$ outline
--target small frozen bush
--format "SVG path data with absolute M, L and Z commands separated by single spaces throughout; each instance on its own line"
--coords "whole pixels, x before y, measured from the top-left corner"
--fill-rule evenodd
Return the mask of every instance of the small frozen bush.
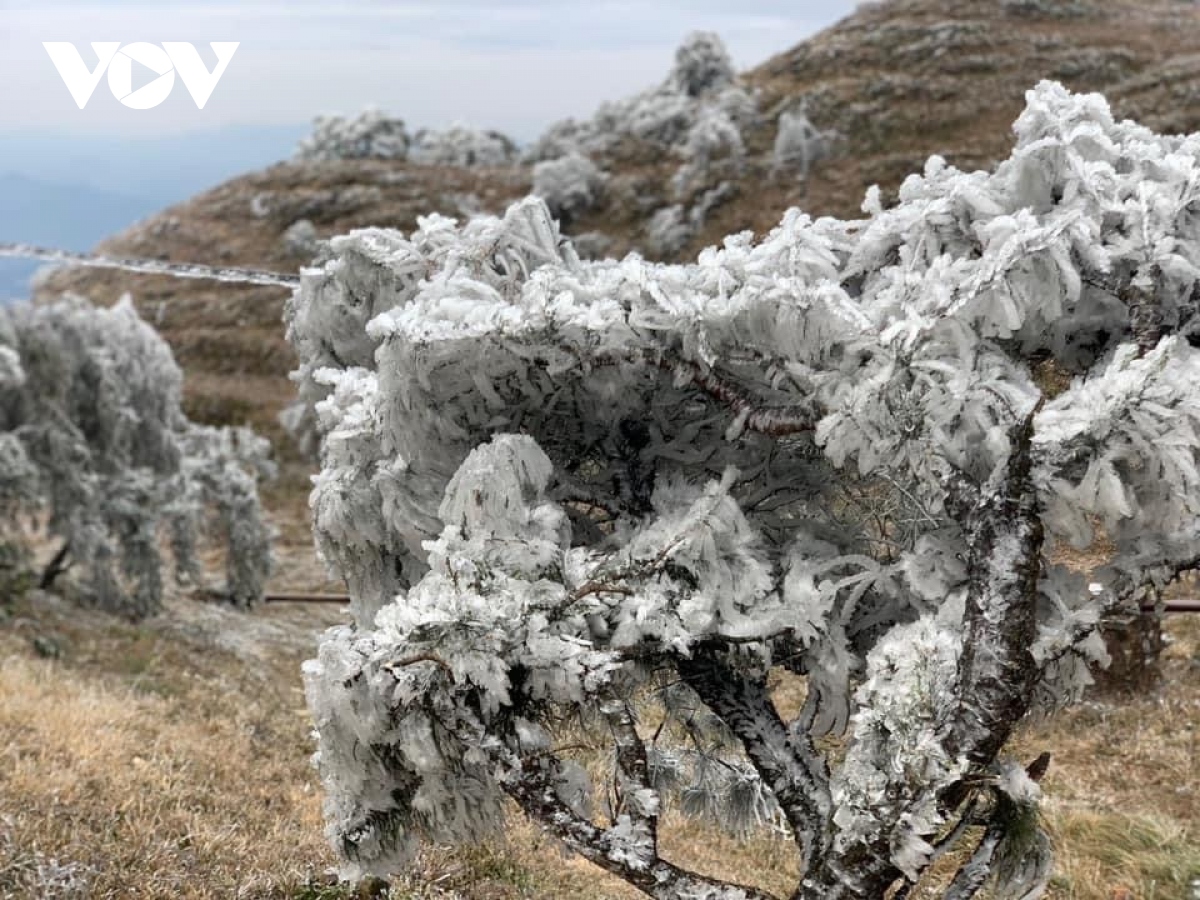
M 152 614 L 160 608 L 163 586 L 163 544 L 171 546 L 179 575 L 199 577 L 194 540 L 213 519 L 227 548 L 230 599 L 247 605 L 261 596 L 270 564 L 268 532 L 257 497 L 257 480 L 270 471 L 266 442 L 245 430 L 216 429 L 189 423 L 180 408 L 182 376 L 165 341 L 139 317 L 127 298 L 113 308 L 96 308 L 77 298 L 39 306 L 22 305 L 0 308 L 0 509 L 7 525 L 17 526 L 22 518 L 46 522 L 50 534 L 62 543 L 42 581 L 47 585 L 68 565 L 76 569 L 84 596 L 103 609 L 135 617 Z

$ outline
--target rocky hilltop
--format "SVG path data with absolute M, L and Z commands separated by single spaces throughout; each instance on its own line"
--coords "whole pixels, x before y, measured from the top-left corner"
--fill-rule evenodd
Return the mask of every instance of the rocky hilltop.
M 1200 129 L 1200 5 L 1192 0 L 894 0 L 865 4 L 851 17 L 748 72 L 733 74 L 719 45 L 703 40 L 684 46 L 664 84 L 601 109 L 591 121 L 560 123 L 510 163 L 462 166 L 400 158 L 303 158 L 233 180 L 109 238 L 97 249 L 103 253 L 296 272 L 319 249 L 318 239 L 370 224 L 411 230 L 419 216 L 434 212 L 460 217 L 479 211 L 496 212 L 534 187 L 555 195 L 566 229 L 586 255 L 620 255 L 633 249 L 655 258 L 685 258 L 733 231 L 770 229 L 789 205 L 817 214 L 857 216 L 866 187 L 879 183 L 886 197 L 933 153 L 961 168 L 985 168 L 1009 153 L 1011 123 L 1022 108 L 1024 92 L 1042 77 L 1060 80 L 1073 89 L 1105 92 L 1118 115 L 1135 118 L 1160 131 Z M 42 279 L 37 292 L 42 299 L 70 289 L 108 303 L 127 291 L 170 341 L 187 373 L 187 403 L 192 417 L 217 423 L 249 423 L 277 435 L 276 415 L 292 396 L 286 376 L 293 363 L 279 323 L 286 290 L 73 268 Z

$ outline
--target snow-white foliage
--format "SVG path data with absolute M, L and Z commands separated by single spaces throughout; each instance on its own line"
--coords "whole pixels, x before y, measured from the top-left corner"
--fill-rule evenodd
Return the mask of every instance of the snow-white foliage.
M 575 126 L 574 139 L 587 153 L 603 153 L 625 138 L 631 137 L 667 148 L 685 148 L 698 125 L 710 133 L 742 128 L 752 123 L 758 115 L 757 105 L 752 96 L 738 84 L 727 53 L 719 37 L 713 33 L 697 32 L 689 36 L 677 50 L 675 66 L 663 83 L 624 100 L 604 104 L 591 121 Z M 561 126 L 549 132 L 561 140 Z M 714 141 L 697 138 L 697 143 L 711 145 Z M 726 134 L 721 141 L 727 145 L 731 140 Z
M 415 164 L 464 167 L 508 165 L 516 159 L 516 145 L 510 138 L 498 132 L 479 130 L 462 124 L 452 126 L 444 130 L 421 130 L 416 133 L 409 151 L 409 160 Z
M 287 228 L 282 236 L 282 243 L 285 251 L 290 255 L 308 260 L 316 256 L 320 246 L 320 241 L 315 227 L 310 220 L 302 218 L 294 222 Z
M 723 174 L 740 175 L 744 165 L 745 147 L 740 127 L 728 111 L 716 106 L 710 106 L 701 110 L 687 135 L 685 142 L 678 151 L 684 162 L 673 178 L 673 184 L 677 193 L 682 194 L 695 186 L 701 186 L 710 179 L 714 170 L 720 165 Z
M 604 104 L 592 119 L 582 122 L 567 120 L 554 124 L 524 152 L 523 158 L 532 163 L 548 162 L 576 153 L 605 166 L 605 160 L 630 141 L 648 144 L 654 151 L 665 151 L 680 161 L 670 183 L 676 200 L 688 201 L 691 194 L 704 192 L 714 184 L 741 173 L 745 160 L 745 132 L 759 121 L 759 110 L 754 96 L 739 84 L 723 44 L 715 34 L 700 32 L 690 35 L 677 51 L 675 66 L 662 84 L 623 100 Z M 655 252 L 668 256 L 682 247 L 694 232 L 695 227 L 678 241 L 651 244 Z M 702 220 L 710 209 L 685 211 L 681 205 L 680 217 Z M 706 196 L 710 208 L 716 196 L 710 190 Z
M 657 210 L 647 223 L 645 229 L 645 239 L 649 250 L 658 256 L 672 256 L 681 250 L 694 235 L 694 230 L 682 204 L 673 204 Z
M 593 161 L 577 152 L 573 151 L 561 157 L 536 163 L 533 168 L 533 193 L 544 200 L 551 213 L 563 223 L 568 222 L 594 205 L 603 189 L 606 177 Z
M 939 791 L 967 771 L 967 761 L 950 754 L 944 745 L 944 724 L 958 701 L 957 678 L 961 636 L 927 617 L 913 623 L 894 627 L 867 656 L 865 679 L 855 698 L 859 710 L 854 717 L 849 751 L 833 782 L 834 824 L 838 826 L 837 845 L 843 847 L 885 838 L 891 849 L 893 862 L 911 880 L 916 881 L 930 861 L 934 850 L 927 837 L 941 831 L 945 816 L 939 808 Z
M 296 152 L 296 159 L 323 161 L 346 159 L 379 159 L 406 160 L 415 164 L 465 167 L 505 165 L 516 158 L 516 146 L 507 136 L 494 131 L 483 131 L 458 124 L 444 130 L 422 129 L 410 136 L 403 120 L 389 116 L 377 109 L 369 108 L 353 117 L 323 116 L 315 119 L 313 133 L 301 141 Z
M 735 82 L 735 73 L 731 59 L 719 36 L 711 32 L 693 32 L 677 50 L 674 69 L 671 74 L 671 81 L 681 93 L 694 97 L 726 88 Z
M 376 228 L 334 239 L 324 264 L 306 271 L 287 312 L 302 396 L 316 407 L 322 464 L 312 495 L 316 540 L 329 566 L 350 585 L 354 623 L 329 633 L 306 673 L 331 837 L 354 871 L 392 871 L 423 841 L 471 841 L 495 824 L 504 794 L 572 848 L 659 898 L 766 896 L 676 869 L 658 859 L 654 831 L 664 805 L 714 809 L 687 774 L 723 753 L 758 782 L 737 787 L 743 805 L 783 819 L 804 854 L 797 899 L 884 896 L 898 880 L 920 878 L 962 816 L 996 811 L 962 878 L 996 877 L 998 896 L 1035 896 L 1045 875 L 1046 843 L 1036 830 L 1036 793 L 999 754 L 1014 725 L 1034 708 L 1068 700 L 1082 685 L 1101 607 L 1200 559 L 1198 474 L 1200 321 L 1200 136 L 1164 137 L 1112 117 L 1104 100 L 1045 83 L 1029 93 L 1012 155 L 992 172 L 961 173 L 935 157 L 887 209 L 869 192 L 863 221 L 815 220 L 795 209 L 761 242 L 736 234 L 687 265 L 578 260 L 538 199 L 462 225 L 431 216 L 409 237 Z M 596 795 L 550 734 L 566 708 L 602 725 L 613 738 L 614 805 L 602 822 L 583 813 Z M 1055 561 L 1058 544 L 1088 542 L 1098 521 L 1114 546 L 1108 566 L 1084 580 Z M 805 677 L 808 700 L 796 720 L 781 722 L 765 686 L 776 666 Z M 1032 365 L 1046 359 L 1078 377 L 1058 397 L 1044 397 Z M 633 710 L 659 699 L 666 726 L 637 721 Z M 845 755 L 825 758 L 817 737 L 845 734 Z M 722 725 L 724 740 L 704 743 L 702 722 Z
M 806 176 L 811 166 L 828 152 L 829 137 L 813 125 L 803 110 L 786 110 L 779 115 L 776 138 L 774 146 L 774 166 L 777 171 L 787 171 L 796 173 L 802 178 Z
M 266 442 L 243 430 L 214 429 L 189 423 L 180 408 L 182 376 L 165 341 L 139 317 L 127 297 L 113 308 L 95 308 L 75 297 L 49 305 L 0 308 L 0 358 L 16 357 L 24 377 L 0 383 L 0 502 L 10 523 L 23 515 L 45 517 L 50 533 L 63 542 L 66 559 L 83 572 L 81 587 L 90 600 L 107 609 L 138 617 L 158 610 L 163 582 L 160 542 L 169 536 L 180 575 L 198 574 L 193 541 L 211 512 L 228 549 L 228 591 L 233 600 L 247 605 L 261 595 L 269 566 L 268 534 L 257 499 L 257 479 L 268 471 Z
M 406 159 L 411 141 L 403 120 L 389 116 L 375 108 L 367 108 L 354 117 L 334 116 L 320 116 L 315 119 L 312 134 L 301 140 L 296 152 L 297 159 L 325 161 L 345 159 Z

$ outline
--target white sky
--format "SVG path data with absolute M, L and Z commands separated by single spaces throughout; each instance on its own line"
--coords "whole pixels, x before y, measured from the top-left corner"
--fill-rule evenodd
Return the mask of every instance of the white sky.
M 619 98 L 660 80 L 670 67 L 674 48 L 688 31 L 704 29 L 722 34 L 738 67 L 751 67 L 853 11 L 855 0 L 712 0 L 659 2 L 550 0 L 428 0 L 394 3 L 377 0 L 326 0 L 174 3 L 167 0 L 94 3 L 69 0 L 0 0 L 0 132 L 58 132 L 135 137 L 229 126 L 301 123 L 320 113 L 353 112 L 373 104 L 407 120 L 410 126 L 441 126 L 456 121 L 501 129 L 526 140 L 558 118 L 588 116 L 602 100 Z M 178 77 L 172 95 L 158 108 L 138 112 L 119 105 L 102 79 L 85 110 L 78 110 L 41 44 L 45 41 L 74 41 L 90 68 L 95 64 L 91 41 L 172 41 L 194 42 L 210 68 L 215 61 L 207 41 L 241 41 L 241 45 L 204 110 L 197 110 Z

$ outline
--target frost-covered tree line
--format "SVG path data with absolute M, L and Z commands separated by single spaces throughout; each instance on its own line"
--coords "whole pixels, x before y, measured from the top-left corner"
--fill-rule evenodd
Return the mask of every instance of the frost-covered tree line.
M 751 164 L 748 147 L 754 132 L 770 128 L 755 93 L 740 79 L 719 36 L 707 31 L 690 34 L 676 51 L 675 65 L 662 84 L 621 101 L 604 104 L 592 119 L 581 122 L 566 120 L 553 125 L 523 153 L 523 158 L 535 164 L 534 193 L 546 200 L 553 214 L 559 215 L 559 197 L 569 196 L 576 200 L 564 214 L 565 224 L 598 203 L 609 192 L 646 212 L 641 245 L 658 256 L 674 256 L 702 230 L 713 211 L 734 197 Z M 800 108 L 787 108 L 778 115 L 771 166 L 762 171 L 763 178 L 806 177 L 810 166 L 829 152 L 832 135 L 818 129 Z M 644 162 L 649 153 L 677 161 L 674 170 L 660 189 L 652 189 L 642 180 L 633 188 L 620 176 L 611 179 L 607 170 L 620 170 L 630 159 Z M 586 170 L 578 162 L 582 159 L 592 163 Z
M 196 538 L 207 533 L 226 546 L 226 596 L 244 606 L 261 597 L 270 566 L 269 531 L 258 502 L 257 482 L 271 471 L 266 441 L 243 429 L 214 428 L 189 422 L 181 408 L 182 375 L 165 341 L 140 318 L 127 297 L 113 308 L 96 308 L 76 297 L 49 304 L 0 307 L 0 542 L 22 545 L 41 527 L 57 544 L 41 579 L 45 588 L 71 568 L 84 599 L 104 609 L 138 618 L 159 610 L 164 586 L 164 547 L 169 547 L 177 576 L 202 585 Z
M 403 120 L 369 107 L 355 116 L 321 116 L 315 120 L 312 134 L 300 141 L 295 156 L 302 160 L 381 159 L 404 160 L 417 164 L 465 167 L 507 165 L 516 159 L 516 145 L 510 138 L 496 131 L 480 130 L 459 124 L 443 130 L 422 129 L 410 136 Z
M 318 548 L 351 590 L 353 623 L 327 632 L 304 677 L 317 732 L 329 835 L 351 874 L 400 870 L 422 842 L 470 843 L 500 826 L 505 797 L 573 851 L 657 898 L 764 899 L 765 892 L 677 867 L 658 848 L 670 807 L 740 826 L 770 820 L 794 841 L 801 866 L 796 900 L 903 896 L 952 848 L 963 855 L 944 896 L 1036 897 L 1052 864 L 1036 814 L 1045 760 L 1014 760 L 1003 751 L 1017 723 L 1077 698 L 1103 648 L 1095 629 L 1105 608 L 1152 593 L 1200 558 L 1200 395 L 1200 136 L 1164 137 L 1112 117 L 1104 100 L 1044 83 L 1029 94 L 1012 155 L 993 172 L 961 173 L 935 156 L 886 209 L 872 189 L 861 221 L 815 220 L 795 209 L 760 243 L 735 235 L 686 266 L 627 260 L 581 263 L 537 199 L 462 225 L 431 216 L 410 236 L 373 228 L 333 240 L 328 261 L 307 271 L 287 310 L 302 394 L 314 400 L 323 444 L 311 502 Z M 1113 549 L 1105 567 L 1086 577 L 1059 563 L 1058 549 L 1104 538 Z M 592 780 L 578 734 L 605 743 L 609 778 Z M 803 690 L 799 710 L 779 707 L 771 687 L 781 677 Z M 1056 396 L 1034 374 L 1046 362 L 1074 377 Z
M 296 158 L 310 160 L 373 158 L 403 160 L 417 164 L 465 167 L 505 165 L 520 162 L 530 166 L 534 193 L 542 198 L 565 228 L 609 198 L 636 206 L 645 221 L 640 243 L 657 256 L 674 256 L 701 231 L 713 211 L 733 198 L 749 164 L 747 144 L 753 131 L 768 127 L 755 95 L 739 78 L 724 44 L 716 34 L 698 31 L 688 36 L 676 51 L 674 65 L 662 83 L 626 99 L 604 104 L 591 119 L 558 121 L 522 152 L 504 135 L 457 125 L 444 131 L 422 130 L 411 136 L 402 120 L 370 108 L 354 116 L 318 117 L 312 134 L 300 142 Z M 817 128 L 800 109 L 786 109 L 777 118 L 772 164 L 765 177 L 801 177 L 829 150 L 830 136 Z M 630 161 L 668 159 L 673 167 L 660 185 L 632 184 L 625 178 L 610 175 Z
M 689 35 L 677 50 L 673 68 L 662 84 L 622 100 L 604 104 L 590 121 L 566 120 L 553 125 L 523 153 L 539 170 L 554 171 L 557 176 L 548 193 L 535 177 L 534 193 L 544 197 L 557 215 L 556 197 L 563 193 L 566 172 L 575 172 L 573 196 L 589 198 L 589 206 L 601 199 L 595 174 L 575 164 L 568 169 L 565 160 L 589 159 L 600 175 L 600 187 L 607 182 L 605 170 L 630 153 L 653 152 L 677 160 L 677 165 L 661 196 L 640 196 L 638 204 L 659 203 L 658 212 L 649 218 L 644 238 L 651 251 L 668 255 L 677 251 L 701 227 L 712 208 L 732 196 L 732 181 L 744 172 L 746 159 L 745 133 L 758 125 L 761 116 L 754 96 L 739 82 L 726 48 L 716 33 L 698 32 Z M 578 211 L 588 208 L 579 202 Z

